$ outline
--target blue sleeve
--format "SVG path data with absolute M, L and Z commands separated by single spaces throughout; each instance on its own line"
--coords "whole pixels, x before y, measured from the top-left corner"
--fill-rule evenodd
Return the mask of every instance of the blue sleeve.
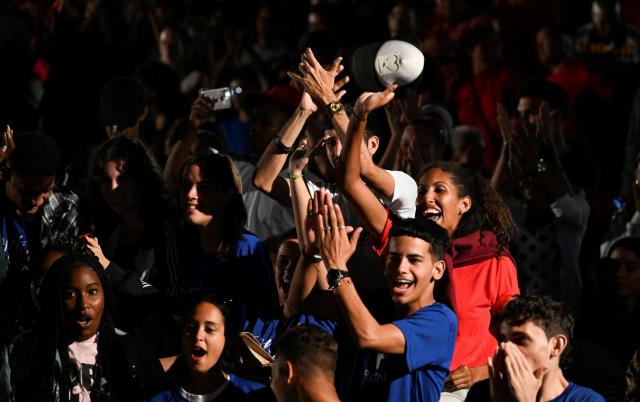
M 318 319 L 312 315 L 304 314 L 300 314 L 302 315 L 296 316 L 296 321 L 294 325 L 301 324 L 307 324 L 315 326 L 324 330 L 330 335 L 334 338 L 334 334 L 336 326 L 336 322 L 331 320 Z
M 426 307 L 401 320 L 393 322 L 402 332 L 405 338 L 405 357 L 408 370 L 412 371 L 427 365 L 440 366 L 448 371 L 453 353 L 457 329 L 457 320 L 453 312 L 444 305 L 439 304 Z

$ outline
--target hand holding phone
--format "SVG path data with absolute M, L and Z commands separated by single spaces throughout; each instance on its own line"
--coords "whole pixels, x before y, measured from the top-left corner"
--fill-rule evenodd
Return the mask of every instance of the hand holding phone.
M 217 101 L 216 102 L 213 107 L 213 110 L 221 110 L 231 108 L 232 104 L 231 102 L 232 96 L 239 94 L 243 91 L 241 87 L 221 87 L 223 88 L 209 89 L 204 89 L 200 91 L 200 95 L 209 99 Z
M 222 87 L 224 88 L 209 89 L 201 90 L 200 95 L 209 99 L 217 101 L 213 106 L 212 110 L 216 111 L 217 110 L 229 109 L 231 106 L 231 96 L 232 92 L 229 87 Z

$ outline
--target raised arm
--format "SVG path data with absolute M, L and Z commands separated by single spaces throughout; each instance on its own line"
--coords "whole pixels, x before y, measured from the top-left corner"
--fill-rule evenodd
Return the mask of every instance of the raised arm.
M 291 198 L 298 239 L 299 239 L 300 249 L 304 252 L 308 245 L 312 244 L 313 240 L 309 243 L 305 226 L 308 208 L 311 197 L 310 193 L 303 176 L 303 173 L 311 157 L 315 155 L 319 150 L 323 148 L 329 136 L 325 135 L 311 147 L 307 139 L 303 139 L 300 145 L 291 156 L 289 162 L 289 180 L 291 191 Z
M 326 269 L 316 244 L 317 232 L 314 219 L 318 214 L 323 199 L 331 199 L 331 194 L 322 189 L 317 191 L 314 198 L 309 200 L 304 212 L 302 227 L 298 227 L 298 223 L 301 219 L 296 217 L 296 227 L 300 241 L 305 246 L 301 249 L 302 254 L 292 278 L 287 301 L 290 315 L 302 312 L 308 313 L 320 318 L 336 319 L 337 315 L 337 310 L 335 302 L 327 290 L 326 279 Z M 294 213 L 300 213 L 294 207 Z M 296 187 L 298 183 L 294 183 L 292 187 Z
M 348 276 L 333 284 L 333 292 L 339 308 L 346 323 L 355 341 L 359 348 L 368 349 L 382 353 L 401 354 L 405 352 L 406 341 L 402 332 L 398 327 L 392 324 L 380 325 L 371 314 L 362 301 L 357 292 L 352 281 Z M 322 212 L 317 218 L 317 242 L 322 254 L 325 263 L 332 274 L 343 272 L 343 274 L 347 272 L 347 261 L 355 251 L 361 228 L 356 229 L 349 238 L 339 206 L 332 203 L 330 198 L 323 207 Z
M 175 143 L 169 155 L 163 172 L 165 179 L 173 189 L 179 188 L 179 170 L 182 164 L 189 154 L 191 146 L 196 141 L 197 131 L 203 124 L 209 120 L 215 101 L 201 95 L 193 102 L 191 109 L 189 119 L 189 123 L 182 138 Z
M 283 205 L 291 205 L 289 181 L 279 175 L 287 160 L 293 146 L 309 116 L 317 110 L 317 107 L 307 93 L 303 93 L 300 103 L 290 118 L 280 130 L 278 134 L 266 148 L 258 163 L 254 174 L 253 181 L 254 186 Z
M 342 187 L 345 194 L 349 199 L 352 205 L 358 212 L 363 220 L 364 224 L 373 236 L 378 236 L 382 233 L 388 214 L 385 208 L 361 178 L 361 155 L 360 148 L 364 140 L 364 133 L 367 119 L 370 112 L 385 105 L 393 98 L 396 85 L 391 85 L 385 91 L 376 93 L 365 92 L 358 99 L 354 108 L 354 112 L 350 119 L 346 140 L 342 152 L 343 165 L 342 170 L 339 174 L 339 183 Z
M 314 99 L 318 105 L 323 105 L 329 114 L 339 140 L 345 142 L 349 119 L 344 109 L 337 112 L 331 109 L 329 105 L 340 100 L 345 91 L 340 90 L 349 80 L 348 75 L 336 82 L 336 77 L 343 69 L 340 64 L 341 58 L 337 58 L 327 69 L 322 68 L 311 49 L 306 49 L 302 56 L 300 67 L 301 75 L 291 75 L 292 79 L 304 84 L 305 89 Z M 360 173 L 366 182 L 381 193 L 387 198 L 391 199 L 394 193 L 395 183 L 392 176 L 387 172 L 376 165 L 373 161 L 366 142 L 362 141 L 360 146 L 361 168 Z
M 336 77 L 342 72 L 344 68 L 341 64 L 342 58 L 338 57 L 325 69 L 317 60 L 311 49 L 307 48 L 302 54 L 299 66 L 300 74 L 288 73 L 290 78 L 300 85 L 304 87 L 305 91 L 313 98 L 315 103 L 323 110 L 329 111 L 329 116 L 336 130 L 336 135 L 340 141 L 344 141 L 349 120 L 348 116 L 344 108 L 331 111 L 329 105 L 334 102 L 338 103 L 346 91 L 342 90 L 343 86 L 349 82 L 349 77 L 345 76 L 337 81 Z

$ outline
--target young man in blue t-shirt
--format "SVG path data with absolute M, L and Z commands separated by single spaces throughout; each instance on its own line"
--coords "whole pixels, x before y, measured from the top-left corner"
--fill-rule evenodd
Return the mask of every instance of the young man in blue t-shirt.
M 490 371 L 491 398 L 493 402 L 509 401 L 530 402 L 604 402 L 604 398 L 590 389 L 569 382 L 564 376 L 560 364 L 563 354 L 567 347 L 573 328 L 573 319 L 564 306 L 560 303 L 547 296 L 535 295 L 517 297 L 506 305 L 501 315 L 501 343 L 489 363 Z
M 453 352 L 458 320 L 449 308 L 435 301 L 433 294 L 435 284 L 445 272 L 444 253 L 450 243 L 446 230 L 426 218 L 402 220 L 393 227 L 390 236 L 390 246 L 385 268 L 385 274 L 394 306 L 395 320 L 388 324 L 379 324 L 362 302 L 349 275 L 346 264 L 355 249 L 361 229 L 357 229 L 349 239 L 339 206 L 332 204 L 330 197 L 326 197 L 322 214 L 317 219 L 317 243 L 328 271 L 327 279 L 345 323 L 360 350 L 349 382 L 346 399 L 356 401 L 438 401 L 446 377 Z

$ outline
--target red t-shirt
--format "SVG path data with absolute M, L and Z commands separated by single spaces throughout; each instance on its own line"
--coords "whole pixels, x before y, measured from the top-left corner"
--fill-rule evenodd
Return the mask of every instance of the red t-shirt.
M 458 329 L 453 357 L 450 367 L 452 371 L 463 365 L 470 367 L 477 367 L 487 363 L 487 358 L 492 356 L 497 346 L 498 328 L 495 317 L 507 301 L 520 294 L 518 285 L 516 267 L 512 257 L 507 253 L 498 257 L 493 257 L 470 263 L 457 264 L 458 260 L 469 261 L 469 253 L 457 252 L 456 243 L 471 244 L 467 241 L 478 236 L 477 232 L 460 239 L 456 239 L 448 254 L 453 256 L 453 260 L 446 258 L 449 277 L 447 295 L 458 318 Z M 392 214 L 387 221 L 379 239 L 372 246 L 375 252 L 382 257 L 387 257 L 390 230 L 393 225 Z M 495 241 L 495 235 L 483 232 L 490 241 Z

